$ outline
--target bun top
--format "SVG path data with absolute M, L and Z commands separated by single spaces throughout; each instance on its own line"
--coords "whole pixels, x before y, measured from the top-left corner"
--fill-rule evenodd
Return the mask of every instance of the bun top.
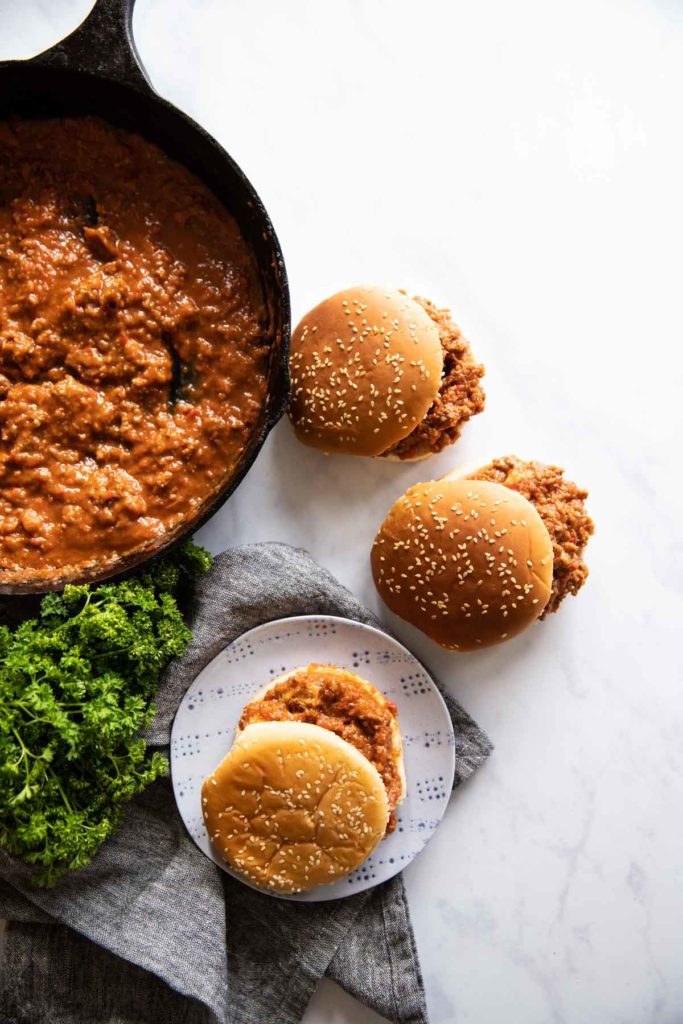
M 337 881 L 359 866 L 383 838 L 390 813 L 385 787 L 375 767 L 356 748 L 328 730 L 312 724 L 296 722 L 261 722 L 247 725 L 217 769 L 205 780 L 202 790 L 203 815 L 212 844 L 231 867 L 253 885 L 275 892 L 294 893 Z
M 496 644 L 518 634 L 539 617 L 550 597 L 553 569 L 553 550 L 550 535 L 534 506 L 520 494 L 501 484 L 446 477 L 442 480 L 417 485 L 409 489 L 391 508 L 374 541 L 371 558 L 376 588 L 390 609 L 446 648 L 465 652 Z
M 438 326 L 420 305 L 401 292 L 377 287 L 356 287 L 338 293 L 322 302 L 303 318 L 293 334 L 290 361 L 292 396 L 289 413 L 300 441 L 328 452 L 378 456 L 410 433 L 422 421 L 439 392 L 443 367 L 443 354 Z

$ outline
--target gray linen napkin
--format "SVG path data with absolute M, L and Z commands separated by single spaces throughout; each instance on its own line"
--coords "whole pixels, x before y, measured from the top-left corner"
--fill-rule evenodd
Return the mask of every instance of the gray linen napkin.
M 427 1021 L 423 984 L 402 880 L 400 875 L 375 889 L 336 901 L 311 905 L 282 901 L 254 892 L 220 871 L 193 845 L 176 812 L 170 782 L 164 778 L 131 803 L 123 826 L 87 868 L 63 879 L 53 890 L 31 888 L 28 869 L 0 852 L 0 916 L 9 919 L 0 987 L 0 1019 L 8 1024 L 292 1024 L 300 1020 L 319 979 L 326 974 L 367 1005 L 398 1024 L 422 1024 Z M 183 658 L 169 666 L 158 697 L 158 714 L 147 736 L 153 745 L 167 748 L 172 720 L 181 697 L 198 672 L 228 643 L 257 624 L 290 615 L 330 613 L 379 626 L 374 616 L 306 553 L 278 543 L 233 548 L 218 557 L 211 572 L 199 583 L 190 614 L 194 640 Z M 457 737 L 455 787 L 481 764 L 492 749 L 489 740 L 451 697 L 444 693 Z

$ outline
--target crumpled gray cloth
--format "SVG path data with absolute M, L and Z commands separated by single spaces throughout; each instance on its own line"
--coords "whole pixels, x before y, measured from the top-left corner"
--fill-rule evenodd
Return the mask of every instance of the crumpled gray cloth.
M 314 904 L 280 901 L 249 889 L 216 868 L 192 843 L 176 812 L 169 779 L 160 780 L 131 803 L 123 826 L 88 867 L 65 878 L 50 891 L 31 888 L 27 868 L 0 852 L 0 916 L 8 920 L 0 994 L 0 1019 L 6 1024 L 287 1024 L 299 1021 L 320 978 L 325 974 L 380 1014 L 399 1024 L 422 1024 L 427 1021 L 423 984 L 401 875 L 371 890 L 340 900 Z M 261 544 L 229 550 L 218 557 L 210 573 L 200 581 L 190 614 L 194 640 L 183 658 L 169 666 L 158 697 L 159 712 L 148 734 L 152 745 L 168 747 L 171 723 L 180 699 L 195 676 L 225 646 L 247 630 L 266 621 L 299 614 L 335 614 L 379 626 L 374 616 L 306 553 L 281 544 Z M 453 699 L 445 695 L 456 733 L 456 787 L 482 763 L 492 749 L 489 740 Z

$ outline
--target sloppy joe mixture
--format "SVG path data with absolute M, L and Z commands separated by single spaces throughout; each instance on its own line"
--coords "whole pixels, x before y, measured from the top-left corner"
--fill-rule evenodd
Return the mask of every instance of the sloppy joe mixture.
M 414 301 L 421 305 L 438 328 L 444 360 L 442 377 L 439 392 L 423 420 L 415 427 L 413 431 L 382 454 L 405 459 L 416 459 L 440 452 L 459 437 L 465 423 L 473 416 L 484 410 L 485 395 L 480 383 L 485 371 L 484 366 L 476 362 L 469 344 L 451 318 L 448 310 L 439 308 L 427 299 L 415 296 Z
M 151 544 L 202 507 L 236 467 L 260 419 L 265 396 L 268 341 L 264 329 L 265 309 L 253 259 L 234 219 L 200 181 L 146 140 L 93 119 L 0 122 L 0 582 L 53 574 L 66 568 L 106 562 Z
M 354 746 L 372 762 L 385 784 L 390 808 L 390 817 L 386 833 L 393 831 L 396 825 L 395 809 L 402 793 L 402 780 L 399 767 L 396 721 L 397 706 L 335 668 L 322 665 L 312 665 L 300 672 L 296 672 L 271 688 L 261 697 L 244 707 L 238 728 L 243 729 L 250 723 L 268 721 L 298 721 L 317 725 L 333 732 Z
M 533 461 L 527 462 L 512 456 L 498 458 L 481 470 L 470 475 L 471 479 L 486 480 L 502 484 L 518 492 L 535 506 L 550 535 L 553 546 L 553 578 L 550 598 L 540 618 L 551 612 L 557 611 L 562 600 L 569 594 L 576 595 L 587 579 L 588 569 L 582 557 L 586 543 L 594 531 L 594 525 L 583 504 L 589 493 L 564 478 L 564 472 L 561 468 Z

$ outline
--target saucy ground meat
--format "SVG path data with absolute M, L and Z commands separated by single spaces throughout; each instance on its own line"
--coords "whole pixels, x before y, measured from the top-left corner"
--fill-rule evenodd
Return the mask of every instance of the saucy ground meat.
M 348 673 L 333 666 L 311 665 L 274 686 L 261 697 L 244 708 L 239 724 L 241 730 L 252 722 L 275 721 L 297 721 L 318 725 L 333 732 L 360 750 L 376 768 L 386 786 L 390 812 L 387 834 L 393 831 L 396 825 L 396 807 L 402 793 L 402 779 L 397 760 L 395 732 L 397 706 L 381 696 L 381 700 Z
M 535 506 L 549 533 L 553 544 L 553 578 L 550 598 L 540 618 L 544 618 L 546 614 L 557 611 L 566 594 L 576 595 L 585 582 L 589 571 L 583 559 L 583 550 L 594 530 L 594 525 L 583 504 L 589 493 L 564 478 L 564 469 L 534 461 L 526 462 L 512 455 L 494 460 L 488 467 L 470 475 L 469 479 L 484 480 L 500 483 L 522 494 Z
M 260 419 L 265 399 L 268 348 L 264 304 L 252 255 L 234 219 L 201 182 L 148 141 L 94 119 L 0 122 L 0 582 L 48 576 L 66 568 L 105 563 L 152 543 L 203 506 L 235 468 Z
M 485 405 L 485 394 L 479 382 L 485 373 L 484 366 L 475 361 L 469 344 L 451 318 L 449 310 L 440 309 L 427 299 L 415 296 L 414 300 L 423 308 L 438 327 L 444 356 L 443 373 L 439 393 L 425 417 L 410 434 L 382 454 L 404 459 L 413 459 L 437 453 L 458 438 L 465 423 L 473 416 L 481 412 Z

